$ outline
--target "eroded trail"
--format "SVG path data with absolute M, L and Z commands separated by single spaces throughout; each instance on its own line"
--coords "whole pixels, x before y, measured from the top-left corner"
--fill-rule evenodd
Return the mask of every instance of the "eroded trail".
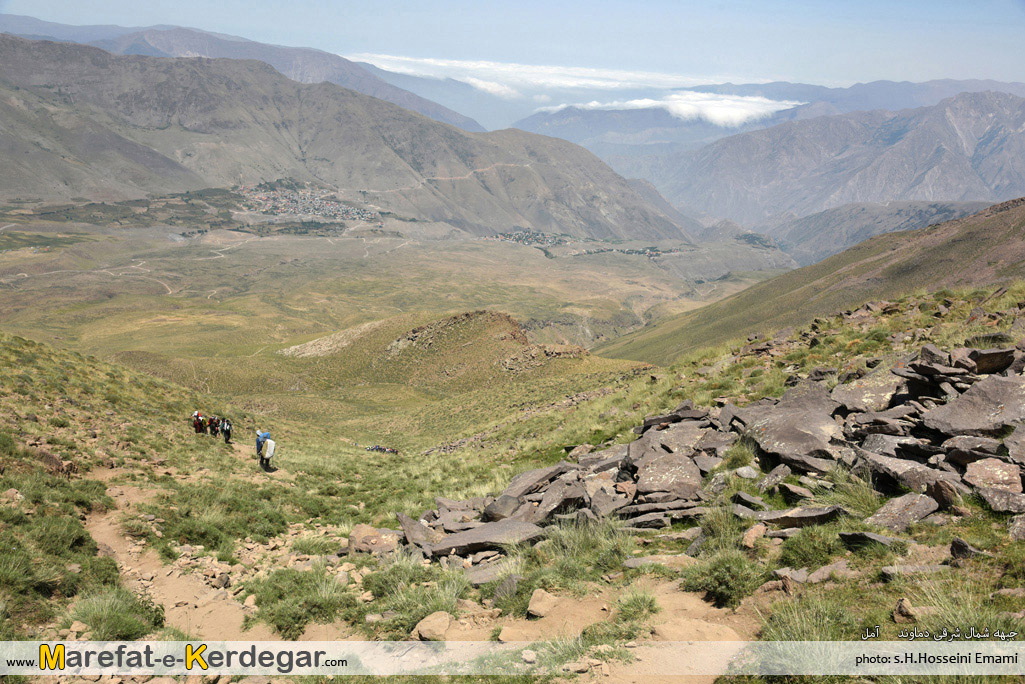
M 246 631 L 243 627 L 248 608 L 236 601 L 229 590 L 211 588 L 200 575 L 164 565 L 155 551 L 131 541 L 121 530 L 119 520 L 126 514 L 131 515 L 137 504 L 148 499 L 151 492 L 114 484 L 106 492 L 117 502 L 117 508 L 108 512 L 89 516 L 85 526 L 104 552 L 114 556 L 127 586 L 134 591 L 150 596 L 154 602 L 164 607 L 167 625 L 178 629 L 190 637 L 221 640 L 274 640 L 279 639 L 267 625 L 258 622 Z

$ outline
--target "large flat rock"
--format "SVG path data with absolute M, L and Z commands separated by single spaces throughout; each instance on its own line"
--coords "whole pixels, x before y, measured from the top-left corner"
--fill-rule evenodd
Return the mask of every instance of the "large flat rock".
M 1022 514 L 1020 513 L 1025 513 L 1025 494 L 1007 491 L 1007 490 L 991 488 L 980 488 L 977 491 L 991 509 L 997 512 Z
M 909 489 L 919 493 L 924 493 L 931 484 L 941 480 L 956 483 L 961 479 L 954 473 L 938 470 L 914 461 L 884 456 L 861 450 L 858 456 L 874 475 L 881 475 Z
M 1019 493 L 1023 492 L 1021 473 L 1019 466 L 1015 464 L 1005 462 L 995 458 L 984 458 L 968 464 L 964 477 L 964 481 L 978 488 L 992 488 L 1005 490 L 1011 492 Z
M 831 398 L 852 412 L 859 412 L 880 411 L 886 409 L 893 397 L 905 384 L 904 379 L 897 376 L 885 369 L 880 368 L 866 376 L 850 383 L 836 385 L 830 394 Z
M 884 504 L 875 514 L 867 518 L 865 522 L 899 532 L 906 530 L 910 525 L 923 519 L 938 509 L 939 505 L 934 499 L 923 494 L 911 493 L 892 499 Z
M 776 405 L 761 405 L 744 412 L 745 434 L 756 441 L 761 450 L 777 457 L 783 463 L 800 472 L 828 473 L 834 466 L 840 452 L 832 443 L 832 439 L 843 440 L 842 429 L 832 417 L 832 413 L 837 407 L 837 403 L 830 398 L 827 391 L 817 383 L 809 383 L 790 390 Z
M 923 423 L 928 427 L 948 435 L 998 436 L 1008 427 L 1025 419 L 1025 379 L 1020 376 L 1004 377 L 991 375 L 977 382 L 963 394 L 944 405 L 926 411 L 922 417 Z
M 432 551 L 434 556 L 444 556 L 453 553 L 460 555 L 490 549 L 500 549 L 505 546 L 535 541 L 543 536 L 543 529 L 531 523 L 507 519 L 483 524 L 479 527 L 450 535 L 441 540 L 433 546 Z
M 741 517 L 752 519 L 760 522 L 769 523 L 783 527 L 796 528 L 827 523 L 849 513 L 841 506 L 837 505 L 825 507 L 800 507 L 779 511 L 754 511 L 742 505 L 735 505 L 732 510 Z
M 637 463 L 637 489 L 638 493 L 663 492 L 678 492 L 684 495 L 692 495 L 701 487 L 702 477 L 699 468 L 689 456 L 675 453 L 657 452 L 646 456 Z
M 566 462 L 561 462 L 553 466 L 526 471 L 515 476 L 501 495 L 518 498 L 542 488 L 546 484 L 566 472 L 580 467 Z

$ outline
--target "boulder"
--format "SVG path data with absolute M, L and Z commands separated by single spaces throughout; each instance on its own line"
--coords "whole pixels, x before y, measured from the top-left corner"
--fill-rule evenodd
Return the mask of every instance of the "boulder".
M 951 556 L 956 559 L 960 559 L 976 557 L 992 557 L 992 554 L 983 551 L 971 545 L 966 541 L 960 538 L 956 537 L 952 540 L 950 547 Z
M 744 532 L 741 542 L 742 546 L 749 549 L 753 549 L 757 540 L 765 535 L 767 531 L 766 525 L 761 523 L 757 523 Z
M 949 509 L 963 504 L 961 494 L 951 481 L 939 479 L 927 486 L 925 493 L 937 502 L 942 509 Z
M 445 641 L 445 634 L 451 625 L 452 617 L 449 613 L 442 611 L 436 611 L 421 620 L 414 628 L 411 635 L 413 638 L 423 641 Z
M 773 570 L 773 575 L 778 579 L 784 580 L 788 579 L 795 583 L 803 584 L 807 582 L 809 574 L 807 568 L 802 568 L 797 570 L 787 567 L 783 567 Z
M 695 449 L 720 459 L 724 457 L 726 453 L 736 442 L 739 437 L 736 433 L 708 430 L 704 434 L 696 445 Z
M 910 493 L 903 496 L 892 499 L 886 503 L 874 514 L 864 522 L 900 532 L 906 530 L 910 525 L 921 520 L 938 509 L 940 505 L 933 499 L 923 494 Z
M 716 456 L 712 456 L 702 452 L 700 452 L 693 457 L 693 460 L 699 471 L 702 476 L 706 476 L 723 462 L 722 458 Z
M 800 486 L 783 482 L 778 485 L 778 489 L 784 498 L 791 503 L 814 498 L 814 494 L 810 490 Z
M 806 383 L 790 389 L 774 407 L 764 405 L 751 409 L 745 416 L 745 434 L 754 440 L 763 452 L 775 456 L 783 463 L 803 472 L 826 473 L 834 467 L 840 454 L 830 440 L 843 438 L 843 432 L 831 416 L 838 404 L 831 399 L 823 386 L 818 383 Z
M 883 456 L 862 450 L 858 450 L 859 459 L 874 475 L 879 476 L 919 493 L 924 493 L 929 486 L 939 480 L 958 481 L 957 474 L 937 470 L 913 461 Z
M 631 498 L 614 490 L 610 491 L 604 488 L 600 488 L 592 494 L 590 502 L 590 510 L 596 517 L 601 518 L 609 516 L 618 510 L 630 504 Z
M 950 438 L 940 446 L 945 450 L 947 460 L 960 465 L 965 465 L 984 458 L 997 456 L 1001 451 L 1001 441 L 991 438 L 962 435 Z
M 360 553 L 383 554 L 397 550 L 399 543 L 399 533 L 389 530 L 381 530 L 365 524 L 356 524 L 350 533 L 348 539 L 348 554 Z
M 465 573 L 472 586 L 479 586 L 493 582 L 498 580 L 506 570 L 505 564 L 500 562 L 492 562 L 484 565 L 473 566 L 465 569 Z
M 1008 460 L 1019 465 L 1025 465 L 1025 428 L 1020 424 L 1016 424 L 1014 431 L 1003 440 L 1003 445 L 1007 451 L 1007 456 Z
M 743 479 L 754 480 L 759 477 L 759 471 L 750 465 L 746 465 L 736 469 L 734 472 L 735 475 Z
M 976 491 L 983 499 L 991 509 L 997 512 L 1018 514 L 1025 513 L 1025 494 L 1013 492 L 1004 489 L 986 488 L 981 488 Z
M 658 442 L 663 448 L 675 453 L 689 456 L 693 454 L 697 445 L 709 430 L 703 426 L 708 422 L 700 423 L 689 421 L 677 423 L 658 433 Z
M 784 464 L 780 464 L 771 470 L 767 475 L 758 485 L 759 491 L 764 492 L 777 485 L 792 474 L 791 468 Z
M 875 544 L 879 544 L 889 548 L 898 540 L 894 538 L 867 532 L 840 532 L 838 536 L 843 544 L 850 549 L 854 549 Z
M 980 374 L 989 374 L 1000 373 L 1009 367 L 1015 358 L 1015 353 L 1017 350 L 1013 347 L 1008 348 L 996 349 L 974 349 L 969 352 L 969 358 L 974 362 L 976 367 L 973 372 Z
M 547 520 L 550 516 L 563 511 L 580 507 L 585 499 L 585 491 L 583 485 L 578 481 L 560 478 L 545 490 L 542 500 L 529 517 L 530 522 L 539 523 Z
M 527 612 L 529 616 L 540 618 L 548 615 L 554 612 L 557 607 L 558 600 L 555 596 L 540 588 L 534 590 L 528 603 Z
M 415 546 L 423 550 L 429 554 L 432 542 L 440 539 L 443 536 L 435 530 L 431 530 L 423 524 L 402 513 L 397 513 L 396 516 L 408 544 Z
M 1009 426 L 1025 420 L 1025 378 L 1020 376 L 1006 377 L 991 375 L 977 382 L 963 394 L 945 404 L 926 411 L 922 418 L 923 424 L 932 429 L 948 435 L 998 436 Z
M 1008 525 L 1008 532 L 1009 536 L 1012 541 L 1025 541 L 1025 515 L 1016 515 L 1009 520 Z
M 540 489 L 555 478 L 580 466 L 561 462 L 553 466 L 523 472 L 513 478 L 502 494 L 515 498 L 518 498 Z
M 964 477 L 965 481 L 978 488 L 994 488 L 1019 493 L 1023 492 L 1021 474 L 1019 466 L 993 458 L 986 458 L 968 464 Z
M 824 507 L 799 507 L 782 511 L 751 512 L 754 519 L 763 522 L 781 526 L 798 528 L 826 523 L 848 514 L 847 510 L 838 505 Z
M 859 575 L 856 571 L 849 568 L 847 559 L 841 559 L 833 563 L 821 567 L 809 574 L 807 580 L 808 584 L 817 584 L 832 579 L 841 579 L 853 577 Z
M 764 511 L 769 509 L 769 506 L 759 497 L 751 495 L 743 491 L 737 491 L 731 498 L 732 502 L 745 506 L 753 510 L 760 510 Z
M 487 505 L 482 512 L 482 520 L 486 522 L 493 522 L 505 519 L 514 515 L 521 504 L 520 499 L 503 494 Z
M 544 534 L 541 528 L 531 523 L 507 519 L 501 521 L 485 523 L 473 529 L 447 536 L 433 547 L 432 552 L 434 556 L 444 556 L 453 553 L 460 555 L 488 549 L 500 549 L 506 546 L 531 542 L 541 538 Z
M 831 398 L 851 412 L 881 411 L 887 408 L 891 400 L 904 385 L 904 380 L 886 370 L 880 369 L 850 383 L 837 385 L 830 394 Z
M 664 453 L 647 456 L 637 463 L 637 492 L 644 493 L 660 491 L 671 492 L 679 492 L 683 494 L 693 495 L 700 489 L 702 482 L 701 472 L 691 457 L 672 453 Z

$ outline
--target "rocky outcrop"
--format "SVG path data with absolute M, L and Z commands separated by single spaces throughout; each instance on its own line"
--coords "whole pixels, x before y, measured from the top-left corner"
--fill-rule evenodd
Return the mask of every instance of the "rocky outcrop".
M 821 368 L 803 379 L 794 377 L 780 400 L 765 399 L 742 407 L 699 408 L 687 401 L 667 412 L 650 416 L 633 430 L 640 436 L 630 444 L 573 450 L 577 459 L 519 473 L 498 496 L 456 501 L 441 498 L 417 520 L 400 514 L 398 518 L 406 543 L 427 557 L 466 568 L 475 585 L 502 577 L 500 561 L 509 546 L 542 540 L 545 525 L 569 521 L 583 523 L 607 517 L 621 518 L 627 530 L 653 530 L 680 521 L 699 521 L 729 485 L 730 478 L 748 479 L 760 492 L 777 493 L 794 508 L 774 509 L 762 498 L 741 490 L 730 496 L 731 513 L 752 523 L 743 543 L 752 547 L 760 537 L 786 537 L 806 526 L 824 524 L 852 514 L 842 507 L 817 501 L 822 493 L 840 485 L 830 479 L 834 469 L 848 469 L 872 482 L 881 495 L 881 507 L 864 522 L 883 530 L 902 532 L 940 510 L 960 509 L 962 495 L 975 490 L 995 512 L 1025 513 L 1025 503 L 1019 459 L 1025 456 L 1025 437 L 1014 431 L 1025 419 L 1025 382 L 1016 363 L 1021 356 L 1015 348 L 958 348 L 948 351 L 927 344 L 915 356 L 869 375 L 845 372 L 841 384 L 829 392 L 825 384 L 837 371 Z M 757 452 L 759 462 L 728 470 L 722 466 L 728 450 L 739 439 L 746 439 Z M 849 548 L 873 543 L 891 547 L 895 540 L 869 531 L 840 535 Z M 753 338 L 750 353 L 773 355 L 777 343 Z M 350 542 L 380 549 L 370 532 L 365 542 L 355 529 Z M 699 533 L 686 553 L 695 556 L 704 540 Z M 892 576 L 921 570 L 896 566 Z M 846 568 L 834 568 L 817 579 L 843 573 Z M 868 311 L 885 309 L 885 303 L 863 307 Z M 387 530 L 369 530 L 387 538 Z

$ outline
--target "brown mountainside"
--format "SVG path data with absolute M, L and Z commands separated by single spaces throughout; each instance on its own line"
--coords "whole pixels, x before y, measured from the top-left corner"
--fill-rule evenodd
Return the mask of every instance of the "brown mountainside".
M 264 63 L 252 61 L 116 56 L 97 48 L 1 36 L 0 45 L 2 107 L 13 114 L 0 139 L 11 160 L 0 184 L 0 197 L 70 198 L 78 196 L 113 199 L 209 186 L 225 186 L 285 178 L 318 182 L 338 190 L 343 199 L 362 200 L 411 219 L 444 222 L 479 235 L 524 228 L 579 237 L 687 239 L 677 223 L 589 152 L 570 143 L 513 130 L 471 134 L 385 102 L 329 83 L 306 85 L 289 80 Z

